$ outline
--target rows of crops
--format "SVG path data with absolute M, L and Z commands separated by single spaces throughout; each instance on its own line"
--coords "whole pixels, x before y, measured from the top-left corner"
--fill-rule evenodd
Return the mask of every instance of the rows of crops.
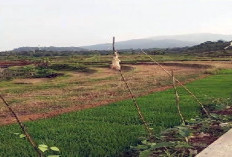
M 131 100 L 127 100 L 104 106 L 71 113 L 58 116 L 53 118 L 26 123 L 29 131 L 39 145 L 43 143 L 52 146 L 56 146 L 60 148 L 62 156 L 118 156 L 123 151 L 127 149 L 130 145 L 134 145 L 138 141 L 138 137 L 146 135 L 144 129 L 138 117 L 136 110 L 132 104 Z M 138 104 L 140 105 L 146 119 L 156 134 L 166 128 L 180 124 L 180 119 L 177 113 L 175 102 L 175 97 L 172 90 L 168 90 L 161 92 L 152 94 L 138 98 Z M 210 103 L 216 98 L 227 98 L 231 97 L 232 89 L 230 88 L 232 84 L 232 70 L 224 70 L 219 74 L 188 84 L 188 87 L 206 104 Z M 0 127 L 0 156 L 35 156 L 33 150 L 24 138 L 19 138 L 14 133 L 21 132 L 17 125 L 6 126 Z M 196 102 L 181 89 L 179 90 L 181 101 L 180 103 L 183 114 L 187 119 L 200 114 L 200 108 Z

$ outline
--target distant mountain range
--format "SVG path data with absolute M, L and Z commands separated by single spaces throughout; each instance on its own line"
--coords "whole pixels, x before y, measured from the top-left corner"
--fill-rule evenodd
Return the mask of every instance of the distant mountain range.
M 198 34 L 192 34 L 178 35 L 160 36 L 147 38 L 141 39 L 135 39 L 124 41 L 120 41 L 115 43 L 116 49 L 136 49 L 143 48 L 141 49 L 156 48 L 170 48 L 181 47 L 192 46 L 208 41 L 215 41 L 220 40 L 231 41 L 232 39 L 232 35 L 215 34 L 205 33 L 202 33 Z M 99 44 L 87 46 L 81 46 L 81 48 L 82 48 L 90 50 L 107 50 L 112 49 L 112 43 L 107 43 L 103 44 Z
M 186 47 L 190 47 L 208 41 L 216 41 L 220 40 L 231 41 L 232 39 L 232 35 L 215 34 L 205 33 L 201 33 L 199 34 L 193 34 L 177 35 L 159 36 L 141 39 L 135 39 L 124 41 L 120 41 L 115 43 L 116 48 L 117 50 L 128 49 L 138 49 L 143 48 L 141 49 L 158 48 L 167 48 Z M 99 50 L 111 50 L 112 48 L 112 43 L 107 43 L 103 44 L 99 44 L 87 46 L 75 47 L 56 47 L 52 46 L 48 47 L 20 47 L 13 50 L 15 52 L 30 51 L 34 51 L 39 50 L 44 51 L 63 52 L 67 51 L 71 52 L 78 51 Z
M 136 49 L 140 48 L 144 49 L 151 48 L 168 48 L 179 47 L 192 46 L 198 44 L 194 42 L 183 41 L 172 39 L 163 39 L 159 40 L 147 39 L 134 39 L 132 40 L 116 42 L 115 45 L 116 49 L 120 50 L 121 49 Z M 104 44 L 100 44 L 88 46 L 81 47 L 89 50 L 107 50 L 112 49 L 112 43 L 108 43 Z
M 71 51 L 86 51 L 86 49 L 78 47 L 55 47 L 52 46 L 48 47 L 20 47 L 12 50 L 15 52 L 30 51 L 40 51 L 38 50 L 43 51 L 51 51 L 56 52 Z

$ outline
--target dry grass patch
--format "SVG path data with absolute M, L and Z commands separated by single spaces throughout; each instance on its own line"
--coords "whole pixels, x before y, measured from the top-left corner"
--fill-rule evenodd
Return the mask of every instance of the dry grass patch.
M 35 84 L 47 82 L 49 79 L 47 78 L 30 78 L 26 79 L 16 79 L 12 81 L 14 84 Z
M 10 104 L 15 107 L 16 111 L 21 115 L 25 115 L 41 113 L 48 113 L 52 111 L 66 110 L 66 108 L 73 108 L 73 110 L 89 107 L 91 107 L 108 104 L 108 103 L 122 100 L 129 97 L 127 90 L 121 80 L 118 72 L 110 69 L 111 68 L 94 68 L 95 72 L 93 73 L 87 73 L 67 72 L 68 77 L 64 77 L 52 79 L 20 79 L 12 81 L 12 84 L 19 83 L 21 89 L 25 85 L 25 89 L 19 93 L 15 92 L 8 92 L 6 96 L 6 100 L 18 100 Z M 136 96 L 144 95 L 157 90 L 158 87 L 163 90 L 169 88 L 172 82 L 170 77 L 168 77 L 162 69 L 155 65 L 124 65 L 131 70 L 122 71 L 126 79 Z M 202 74 L 205 69 L 201 69 L 193 67 L 175 66 L 164 66 L 168 71 L 174 70 L 176 74 L 182 81 L 197 77 Z M 27 84 L 30 84 L 33 90 L 29 90 L 26 88 Z M 1 106 L 0 115 L 5 111 Z M 10 89 L 19 88 L 11 85 Z M 4 87 L 3 91 L 9 89 Z M 5 119 L 1 115 L 0 119 Z M 26 100 L 19 100 L 22 99 Z

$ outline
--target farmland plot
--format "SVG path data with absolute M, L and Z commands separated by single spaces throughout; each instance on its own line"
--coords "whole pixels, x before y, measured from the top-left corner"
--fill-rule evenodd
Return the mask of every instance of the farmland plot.
M 93 72 L 85 73 L 87 72 L 61 71 L 66 75 L 55 78 L 47 79 L 49 78 L 20 79 L 16 79 L 9 81 L 4 81 L 0 83 L 0 87 L 1 93 L 5 94 L 5 97 L 21 118 L 23 120 L 32 120 L 49 117 L 63 113 L 103 105 L 125 99 L 130 97 L 127 90 L 121 81 L 119 73 L 106 67 L 92 67 Z M 171 80 L 157 65 L 146 65 L 141 64 L 137 65 L 123 65 L 123 72 L 135 95 L 138 96 L 145 95 L 152 92 L 167 89 L 171 87 Z M 200 77 L 204 77 L 204 72 L 206 68 L 190 66 L 182 63 L 177 64 L 173 63 L 170 65 L 163 65 L 169 71 L 173 70 L 178 79 L 182 81 L 189 81 Z M 0 124 L 8 124 L 14 122 L 14 120 L 2 103 L 0 105 L 1 108 L 0 113 Z
M 26 123 L 30 132 L 36 141 L 40 144 L 45 143 L 51 146 L 55 145 L 60 148 L 62 156 L 117 156 L 131 145 L 135 145 L 138 141 L 138 137 L 145 136 L 145 131 L 137 115 L 137 111 L 132 104 L 131 99 L 113 103 L 109 105 L 61 115 L 53 118 Z M 153 93 L 146 96 L 139 97 L 137 100 L 146 119 L 156 134 L 163 130 L 180 124 L 181 122 L 180 118 L 177 113 L 173 91 L 172 89 L 166 91 Z M 216 75 L 195 81 L 187 85 L 204 104 L 209 104 L 220 98 L 220 99 L 231 100 L 232 70 L 223 70 Z M 33 150 L 24 139 L 19 139 L 14 133 L 20 132 L 20 131 L 17 125 L 12 125 L 8 126 L 2 126 L 0 129 L 0 136 L 1 140 L 0 147 L 0 156 L 33 156 Z M 200 115 L 200 108 L 196 102 L 183 90 L 179 88 L 179 92 L 181 97 L 181 106 L 183 115 L 187 119 Z

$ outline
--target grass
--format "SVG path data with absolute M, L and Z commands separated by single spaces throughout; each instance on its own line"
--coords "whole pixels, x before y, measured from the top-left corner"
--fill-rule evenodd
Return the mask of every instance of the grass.
M 131 145 L 138 143 L 138 137 L 146 135 L 144 129 L 138 117 L 137 112 L 130 99 L 100 107 L 85 110 L 61 115 L 57 117 L 26 123 L 29 131 L 37 142 L 39 144 L 44 143 L 50 146 L 55 145 L 61 149 L 61 155 L 70 157 L 75 156 L 117 156 Z M 155 133 L 158 133 L 166 128 L 172 127 L 181 123 L 175 104 L 175 96 L 172 89 L 166 91 L 160 92 L 141 97 L 137 99 L 143 113 L 150 126 L 154 128 Z M 231 97 L 232 91 L 232 70 L 223 70 L 217 74 L 201 80 L 188 84 L 188 87 L 196 94 L 198 98 L 206 104 L 211 103 L 213 99 L 220 98 L 224 98 L 225 99 Z M 19 128 L 15 123 L 14 125 L 4 126 L 0 127 L 0 156 L 8 157 L 15 156 L 35 156 L 34 152 L 25 139 L 18 138 L 14 133 L 20 132 Z M 197 103 L 183 90 L 179 89 L 181 109 L 185 118 L 188 119 L 200 114 L 200 109 Z
M 69 107 L 78 105 L 83 106 L 91 104 L 106 104 L 117 100 L 121 100 L 129 94 L 124 87 L 124 83 L 120 82 L 120 77 L 116 71 L 113 71 L 108 68 L 94 68 L 95 72 L 93 73 L 85 73 L 73 71 L 58 71 L 65 75 L 54 78 L 19 79 L 4 81 L 0 82 L 0 91 L 9 102 L 13 99 L 23 99 L 25 100 L 12 102 L 11 105 L 18 109 L 19 105 L 21 110 L 16 112 L 26 113 L 24 111 L 26 110 L 27 114 L 33 114 L 38 112 L 39 110 L 44 111 L 53 110 L 59 108 Z M 131 71 L 124 70 L 124 73 L 135 95 L 145 95 L 145 93 L 150 93 L 153 89 L 161 86 L 170 85 L 170 80 L 162 70 L 152 65 L 131 65 Z M 195 78 L 203 72 L 201 70 L 182 67 L 178 67 L 177 74 L 181 80 L 186 80 L 190 78 Z M 37 104 L 32 108 L 36 108 L 36 110 L 27 110 L 32 104 Z M 38 96 L 45 96 L 50 99 L 42 99 Z M 0 114 L 5 116 L 9 113 L 1 112 Z M 0 104 L 1 108 L 4 108 L 2 104 Z M 170 70 L 171 66 L 166 68 Z
M 41 83 L 36 85 L 28 84 L 18 84 L 13 82 L 13 80 L 5 81 L 1 81 L 0 84 L 0 88 L 7 88 L 1 92 L 3 93 L 24 93 L 26 91 L 33 91 L 44 90 L 54 88 L 56 89 L 63 88 L 69 85 L 65 82 L 61 82 L 66 79 L 70 77 L 68 75 L 64 75 L 53 79 L 46 82 Z
M 65 56 L 39 57 L 19 56 L 7 56 L 9 57 L 4 56 L 0 56 L 0 61 L 11 60 L 24 60 L 26 59 L 32 61 L 38 61 L 45 58 L 49 58 L 52 64 L 53 63 L 63 64 L 72 63 L 92 63 L 91 65 L 95 64 L 96 63 L 102 64 L 106 63 L 110 63 L 112 59 L 112 55 L 105 55 L 93 54 L 91 55 L 79 55 Z M 194 61 L 219 60 L 217 61 L 224 60 L 230 60 L 227 56 L 223 57 L 213 57 L 201 56 L 186 54 L 181 54 L 183 55 L 177 54 L 166 54 L 162 55 L 152 55 L 156 60 L 161 62 L 164 61 Z M 120 54 L 120 58 L 122 62 L 128 63 L 141 62 L 150 62 L 150 59 L 145 56 L 142 54 L 133 54 L 135 55 L 127 54 Z

